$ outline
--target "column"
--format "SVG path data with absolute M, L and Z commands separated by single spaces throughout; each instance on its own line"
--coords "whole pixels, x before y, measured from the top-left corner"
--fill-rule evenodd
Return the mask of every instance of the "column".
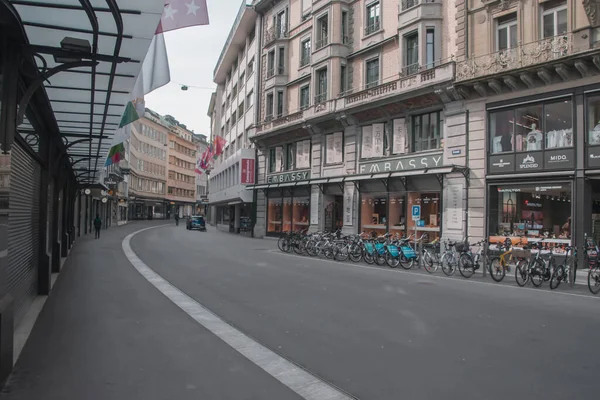
M 235 209 L 234 230 L 236 234 L 239 234 L 240 232 L 240 220 L 241 208 L 241 204 L 237 204 L 235 205 Z

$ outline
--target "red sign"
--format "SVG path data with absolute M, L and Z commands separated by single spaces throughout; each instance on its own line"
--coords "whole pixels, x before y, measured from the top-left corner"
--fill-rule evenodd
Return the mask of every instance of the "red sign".
M 241 168 L 241 178 L 240 182 L 243 184 L 255 184 L 255 159 L 242 159 L 241 162 L 242 167 Z

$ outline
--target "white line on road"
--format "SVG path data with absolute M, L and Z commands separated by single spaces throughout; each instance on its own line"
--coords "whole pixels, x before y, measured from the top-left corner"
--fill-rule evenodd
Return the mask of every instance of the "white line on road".
M 219 317 L 164 279 L 145 264 L 133 251 L 130 244 L 131 239 L 137 234 L 147 230 L 163 226 L 145 228 L 128 235 L 122 242 L 123 251 L 134 268 L 164 295 L 197 322 L 207 329 L 255 364 L 303 398 L 309 400 L 349 400 L 353 398 L 326 382 L 322 380 L 262 345 L 224 321 Z
M 386 273 L 403 273 L 412 276 L 425 278 L 440 279 L 458 282 L 463 282 L 467 284 L 477 284 L 486 285 L 499 288 L 507 288 L 521 290 L 535 291 L 538 293 L 545 293 L 553 295 L 559 295 L 579 297 L 589 299 L 600 300 L 600 297 L 596 297 L 592 295 L 587 295 L 572 293 L 568 293 L 557 291 L 550 291 L 534 288 L 513 286 L 499 283 L 483 282 L 475 280 L 455 278 L 442 275 L 420 274 L 408 270 L 379 268 L 374 266 L 363 265 L 356 263 L 343 262 L 320 258 L 312 258 L 311 256 L 310 260 L 318 261 L 326 263 L 330 263 L 341 267 L 346 266 L 374 271 L 380 271 Z M 299 258 L 300 259 L 308 259 L 304 256 L 295 254 L 285 253 L 278 250 L 268 250 L 269 253 L 283 256 Z

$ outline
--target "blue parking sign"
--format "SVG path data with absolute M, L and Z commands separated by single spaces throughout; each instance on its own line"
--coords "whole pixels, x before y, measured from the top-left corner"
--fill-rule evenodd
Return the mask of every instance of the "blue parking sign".
M 413 205 L 412 208 L 412 220 L 415 221 L 416 221 L 420 220 L 421 210 L 421 206 L 419 205 Z

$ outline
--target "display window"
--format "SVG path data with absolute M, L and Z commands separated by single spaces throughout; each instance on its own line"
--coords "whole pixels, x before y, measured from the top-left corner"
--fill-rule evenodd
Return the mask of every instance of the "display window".
M 369 233 L 374 232 L 379 235 L 385 234 L 387 231 L 388 201 L 388 197 L 387 193 L 382 193 L 378 194 L 363 194 L 361 197 L 361 231 Z
M 489 193 L 489 209 L 488 218 L 489 236 L 494 237 L 523 237 L 531 241 L 543 241 L 547 243 L 566 244 L 571 244 L 571 198 L 572 194 L 571 183 L 532 183 L 530 184 L 511 184 L 490 186 Z
M 390 193 L 389 198 L 389 212 L 390 220 L 389 229 L 391 233 L 394 233 L 402 236 L 406 236 L 406 193 L 402 192 L 397 193 Z
M 296 231 L 303 230 L 307 229 L 310 225 L 309 221 L 310 209 L 310 197 L 296 197 L 293 199 L 292 222 L 292 230 Z
M 413 234 L 416 230 L 417 236 L 420 237 L 424 234 L 427 234 L 428 241 L 437 240 L 440 236 L 441 208 L 440 192 L 410 192 L 408 195 L 408 209 L 411 209 L 413 205 L 421 205 L 421 219 L 418 221 L 413 221 L 412 218 L 408 221 L 408 226 L 409 234 Z
M 588 104 L 587 111 L 587 118 L 588 144 L 593 145 L 600 145 L 600 96 L 589 97 L 587 103 Z
M 290 197 L 284 197 L 283 200 L 283 225 L 282 223 L 283 229 L 282 227 L 283 232 L 288 232 L 292 230 L 292 198 Z
M 267 216 L 267 233 L 282 233 L 282 218 L 283 200 L 281 197 L 277 198 L 268 197 Z

